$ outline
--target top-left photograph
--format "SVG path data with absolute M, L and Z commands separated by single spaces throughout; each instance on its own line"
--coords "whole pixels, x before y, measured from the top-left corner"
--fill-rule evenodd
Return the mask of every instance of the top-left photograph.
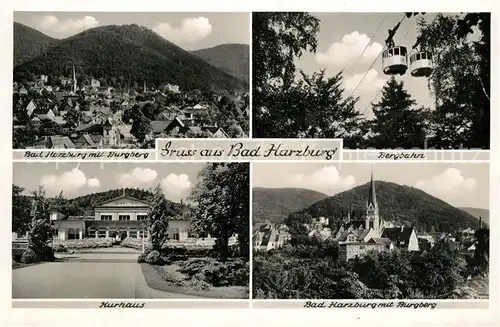
M 13 39 L 13 149 L 153 149 L 157 138 L 249 138 L 249 62 L 250 18 L 248 13 L 214 12 L 207 13 L 153 12 L 14 12 Z

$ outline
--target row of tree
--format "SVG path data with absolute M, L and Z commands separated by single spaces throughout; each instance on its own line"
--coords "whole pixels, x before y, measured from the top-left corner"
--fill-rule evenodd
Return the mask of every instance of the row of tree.
M 286 245 L 284 249 L 271 253 L 255 253 L 253 260 L 253 298 L 302 299 L 429 299 L 476 297 L 475 291 L 465 286 L 468 277 L 488 274 L 489 250 L 485 249 L 490 239 L 482 236 L 489 234 L 489 230 L 481 230 L 476 236 L 479 250 L 472 256 L 463 256 L 444 242 L 437 243 L 435 247 L 422 253 L 401 252 L 397 251 L 377 253 L 373 252 L 363 257 L 344 262 L 338 260 L 339 248 L 335 242 L 316 243 L 312 240 L 307 244 Z
M 435 111 L 419 106 L 405 89 L 403 83 L 391 78 L 383 88 L 381 100 L 372 104 L 374 119 L 367 119 L 355 106 L 359 98 L 345 95 L 343 84 L 343 71 L 332 77 L 325 76 L 325 70 L 308 75 L 302 71 L 298 72 L 294 62 L 306 52 L 316 53 L 320 23 L 319 19 L 308 13 L 253 13 L 253 136 L 263 138 L 344 138 L 344 147 L 355 148 L 421 148 L 425 147 L 448 148 L 489 148 L 490 126 L 490 13 L 472 14 L 465 16 L 469 25 L 477 24 L 479 36 L 475 42 L 470 42 L 471 27 L 458 34 L 456 29 L 464 24 L 462 16 L 450 16 L 439 14 L 429 23 L 422 19 L 418 22 L 418 37 L 421 49 L 432 52 L 435 69 L 429 80 L 429 89 L 435 100 Z

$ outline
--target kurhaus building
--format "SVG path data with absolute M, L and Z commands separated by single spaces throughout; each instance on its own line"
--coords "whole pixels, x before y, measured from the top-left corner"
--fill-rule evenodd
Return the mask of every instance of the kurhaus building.
M 101 203 L 95 206 L 93 216 L 66 216 L 56 211 L 52 212 L 50 218 L 56 228 L 54 231 L 54 238 L 65 240 L 89 238 L 113 238 L 119 241 L 127 237 L 134 238 L 148 238 L 148 231 L 145 223 L 150 209 L 150 203 L 128 196 L 124 195 Z M 170 240 L 183 241 L 188 238 L 188 234 L 189 220 L 169 220 L 169 228 L 168 232 Z

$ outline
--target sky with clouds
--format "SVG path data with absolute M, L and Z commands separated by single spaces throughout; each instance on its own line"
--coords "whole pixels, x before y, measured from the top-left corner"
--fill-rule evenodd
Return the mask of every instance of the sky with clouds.
M 325 164 L 317 163 L 253 163 L 252 168 L 252 187 L 282 188 L 288 187 L 304 188 L 322 192 L 328 195 L 333 195 L 369 182 L 371 167 L 373 167 L 374 179 L 415 187 L 420 189 L 456 207 L 471 207 L 489 209 L 489 163 L 459 163 L 455 164 L 445 163 L 383 163 L 379 164 L 361 163 Z
M 297 67 L 310 74 L 326 68 L 326 75 L 330 77 L 344 69 L 344 80 L 345 96 L 351 95 L 359 97 L 356 109 L 369 118 L 374 117 L 370 104 L 380 99 L 379 91 L 390 77 L 383 74 L 382 69 L 381 51 L 385 46 L 385 40 L 388 35 L 388 30 L 394 28 L 397 22 L 401 20 L 403 13 L 311 13 L 320 20 L 319 42 L 316 54 L 307 53 L 297 60 Z M 408 70 L 406 75 L 396 77 L 397 80 L 403 80 L 406 89 L 420 105 L 434 109 L 434 101 L 429 93 L 427 78 L 412 78 Z M 415 17 L 404 19 L 394 37 L 395 45 L 404 45 L 410 50 L 416 40 L 417 33 Z M 432 21 L 436 14 L 427 13 L 422 17 L 427 21 Z M 361 80 L 363 80 L 356 91 L 355 89 Z M 363 51 L 368 44 L 364 53 Z
M 13 184 L 23 187 L 26 193 L 37 189 L 39 185 L 43 186 L 48 196 L 57 196 L 62 190 L 65 197 L 69 198 L 126 187 L 132 188 L 151 189 L 160 185 L 167 199 L 177 202 L 186 198 L 193 186 L 197 183 L 199 171 L 206 165 L 202 163 L 152 163 L 146 164 L 126 163 L 44 163 L 18 162 L 14 164 Z
M 214 12 L 207 13 L 187 12 L 183 13 L 169 12 L 151 12 L 147 13 L 133 12 L 14 12 L 14 21 L 15 21 L 36 29 L 52 37 L 59 38 L 65 38 L 90 28 L 108 25 L 136 24 L 146 26 L 168 40 L 187 50 L 196 50 L 227 43 L 238 43 L 249 44 L 249 24 L 250 18 L 248 13 Z

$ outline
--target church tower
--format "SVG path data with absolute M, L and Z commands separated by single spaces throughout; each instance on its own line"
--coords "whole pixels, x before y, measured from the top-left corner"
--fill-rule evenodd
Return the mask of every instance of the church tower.
M 379 211 L 378 204 L 376 199 L 376 195 L 375 184 L 373 178 L 373 168 L 371 174 L 371 178 L 369 186 L 368 200 L 366 206 L 365 229 L 373 228 L 376 232 L 380 230 Z
M 76 77 L 75 68 L 73 64 L 73 93 L 76 94 L 77 90 L 77 81 Z

